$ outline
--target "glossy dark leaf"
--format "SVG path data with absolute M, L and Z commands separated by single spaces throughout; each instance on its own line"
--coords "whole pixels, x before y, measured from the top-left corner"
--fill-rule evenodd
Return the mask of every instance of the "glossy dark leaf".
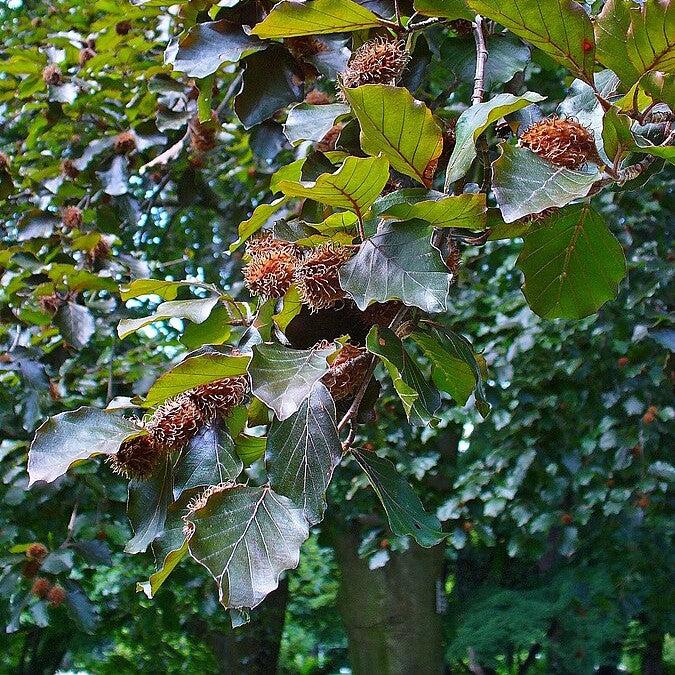
M 54 323 L 59 329 L 66 343 L 78 349 L 83 348 L 89 341 L 95 332 L 95 322 L 93 316 L 88 308 L 74 302 L 66 302 L 59 309 L 54 318 Z

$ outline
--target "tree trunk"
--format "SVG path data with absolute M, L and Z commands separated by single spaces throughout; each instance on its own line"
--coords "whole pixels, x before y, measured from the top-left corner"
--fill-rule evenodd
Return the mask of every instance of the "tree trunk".
M 369 569 L 367 561 L 359 558 L 357 553 L 359 539 L 356 533 L 339 531 L 334 527 L 329 535 L 341 574 L 338 608 L 343 619 L 349 642 L 349 651 L 353 674 L 402 675 L 432 675 L 444 672 L 444 656 L 442 622 L 437 610 L 437 596 L 442 579 L 444 552 L 443 545 L 426 550 L 413 543 L 407 552 L 393 553 L 384 567 L 374 570 Z
M 273 675 L 277 670 L 277 665 L 288 597 L 288 578 L 283 578 L 279 584 L 279 588 L 269 595 L 262 604 L 252 612 L 250 623 L 227 632 L 208 631 L 208 639 L 217 661 L 220 673 L 224 675 Z

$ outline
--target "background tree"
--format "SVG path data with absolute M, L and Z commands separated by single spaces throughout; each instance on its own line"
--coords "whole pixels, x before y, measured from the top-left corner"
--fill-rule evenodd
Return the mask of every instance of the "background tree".
M 333 547 L 341 581 L 337 598 L 354 671 L 474 671 L 608 672 L 635 651 L 644 672 L 660 672 L 670 604 L 664 596 L 670 549 L 667 492 L 672 476 L 665 443 L 672 334 L 666 315 L 667 250 L 662 231 L 671 183 L 659 173 L 672 158 L 672 11 L 668 2 L 579 4 L 547 2 L 523 11 L 517 3 L 356 3 L 340 0 L 287 3 L 91 3 L 67 1 L 3 8 L 1 197 L 4 217 L 2 359 L 4 507 L 2 590 L 8 617 L 7 664 L 26 672 L 54 671 L 61 663 L 103 671 L 148 664 L 177 669 L 270 672 L 281 648 L 280 667 L 292 672 L 345 665 L 345 640 L 333 611 L 315 623 L 316 607 L 333 604 L 335 570 L 311 537 L 301 567 L 253 613 L 251 623 L 232 632 L 198 561 L 212 573 L 234 624 L 241 624 L 298 559 L 300 546 L 330 504 L 319 542 Z M 132 554 L 153 548 L 156 570 L 122 561 L 120 546 Z M 125 521 L 126 486 L 101 462 L 81 461 L 102 454 L 131 479 Z M 44 416 L 81 405 L 39 427 L 26 465 L 29 440 Z M 151 598 L 171 578 L 152 602 L 130 597 L 136 578 Z M 621 243 L 628 253 L 630 277 L 614 301 L 625 267 Z M 149 411 L 142 431 L 128 420 L 141 409 Z M 524 296 L 514 266 L 524 273 Z M 312 655 L 303 644 L 324 645 Z

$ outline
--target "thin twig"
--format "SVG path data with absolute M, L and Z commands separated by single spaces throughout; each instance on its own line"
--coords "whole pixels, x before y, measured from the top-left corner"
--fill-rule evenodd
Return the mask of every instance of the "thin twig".
M 407 32 L 410 32 L 423 29 L 432 25 L 443 23 L 444 19 L 437 17 L 433 17 L 414 23 L 410 22 L 406 28 Z
M 399 27 L 403 28 L 401 15 L 399 3 L 399 0 L 394 0 L 394 4 L 395 10 L 396 21 Z
M 476 63 L 473 94 L 471 100 L 473 105 L 483 102 L 485 71 L 485 66 L 488 56 L 483 29 L 483 20 L 480 15 L 476 15 L 473 24 L 473 30 L 476 47 Z

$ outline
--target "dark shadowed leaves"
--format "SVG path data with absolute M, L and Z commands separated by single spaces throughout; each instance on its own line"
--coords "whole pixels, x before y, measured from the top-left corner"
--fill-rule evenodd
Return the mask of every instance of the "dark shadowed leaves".
M 325 494 L 334 470 L 341 458 L 341 445 L 336 426 L 335 404 L 324 385 L 318 381 L 298 411 L 282 422 L 276 420 L 272 423 L 267 443 L 266 459 L 271 488 L 301 506 L 309 523 L 314 524 L 322 520 L 325 507 Z
M 301 545 L 309 535 L 308 525 L 301 508 L 296 506 L 287 498 L 277 494 L 268 486 L 248 487 L 239 485 L 217 492 L 210 496 L 205 506 L 187 517 L 188 524 L 194 530 L 189 540 L 189 550 L 192 557 L 207 568 L 219 584 L 220 601 L 227 608 L 254 608 L 277 586 L 282 571 L 297 567 Z
M 204 427 L 200 431 L 183 450 L 174 468 L 174 497 L 178 498 L 183 492 L 192 488 L 209 486 L 225 482 L 233 482 L 239 475 L 243 468 L 243 464 L 235 452 L 234 442 L 226 431 L 218 426 L 213 425 Z
M 83 348 L 91 338 L 95 331 L 95 323 L 94 318 L 89 309 L 82 305 L 72 302 L 65 302 L 59 309 L 54 318 L 54 324 L 59 328 L 66 343 L 78 349 Z
M 603 304 L 616 296 L 619 282 L 625 274 L 625 259 L 621 245 L 612 235 L 602 217 L 587 204 L 578 204 L 555 213 L 541 223 L 533 226 L 525 237 L 525 244 L 517 262 L 525 277 L 523 291 L 532 310 L 542 317 L 578 319 L 593 313 Z
M 426 512 L 419 498 L 410 485 L 404 480 L 390 461 L 379 457 L 375 453 L 354 449 L 352 454 L 367 476 L 386 512 L 392 532 L 401 536 L 410 535 L 422 546 L 427 548 L 438 544 L 446 535 L 442 532 L 440 521 L 433 515 Z
M 383 222 L 375 235 L 364 241 L 356 255 L 340 269 L 340 284 L 356 302 L 360 309 L 364 309 L 372 302 L 383 302 L 398 298 L 408 306 L 416 306 L 428 312 L 440 312 L 445 310 L 450 278 L 448 271 L 441 259 L 439 252 L 431 244 L 432 226 L 421 220 L 412 220 L 404 222 Z
M 28 471 L 30 478 L 30 484 L 40 480 L 51 482 L 64 473 L 72 463 L 100 454 L 111 455 L 117 452 L 122 441 L 136 430 L 134 424 L 118 413 L 106 412 L 97 408 L 81 407 L 76 410 L 61 413 L 49 419 L 39 427 L 30 448 L 28 460 Z
M 249 370 L 252 382 L 252 393 L 273 410 L 280 421 L 285 420 L 298 410 L 309 395 L 314 385 L 328 370 L 327 357 L 335 351 L 334 345 L 324 349 L 297 350 L 278 344 L 261 344 L 253 346 L 253 357 Z
M 133 538 L 126 545 L 125 552 L 134 554 L 144 552 L 151 543 L 163 532 L 167 515 L 167 510 L 172 500 L 172 470 L 171 459 L 168 454 L 154 471 L 152 476 L 146 480 L 132 480 L 129 484 L 129 490 L 127 512 L 134 534 Z

